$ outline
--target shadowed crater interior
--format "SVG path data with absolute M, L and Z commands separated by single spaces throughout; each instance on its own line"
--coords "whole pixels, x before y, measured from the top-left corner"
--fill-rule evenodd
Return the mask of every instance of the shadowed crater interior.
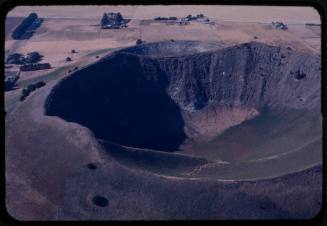
M 168 79 L 152 64 L 146 69 L 142 67 L 141 59 L 133 55 L 117 54 L 108 61 L 104 61 L 85 69 L 63 81 L 60 91 L 56 92 L 55 96 L 51 106 L 48 110 L 48 114 L 58 115 L 68 121 L 74 121 L 86 126 L 101 140 L 107 140 L 124 145 L 142 148 L 147 148 L 159 150 L 176 150 L 185 138 L 184 127 L 184 123 L 178 106 L 167 93 Z

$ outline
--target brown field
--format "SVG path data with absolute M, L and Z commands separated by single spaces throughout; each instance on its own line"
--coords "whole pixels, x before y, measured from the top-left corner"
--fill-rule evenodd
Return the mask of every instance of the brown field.
M 157 16 L 175 16 L 180 17 L 185 16 L 188 14 L 194 14 L 203 13 L 213 19 L 218 19 L 224 21 L 251 22 L 260 22 L 269 23 L 275 20 L 280 20 L 289 23 L 294 23 L 299 24 L 304 23 L 320 23 L 320 17 L 317 11 L 311 7 L 281 7 L 251 6 L 218 6 L 195 5 L 181 6 L 183 5 L 164 6 L 160 5 L 144 6 L 138 6 L 129 5 L 125 6 L 65 6 L 64 8 L 60 6 L 42 7 L 32 6 L 34 7 L 18 7 L 9 12 L 8 16 L 24 16 L 33 11 L 40 14 L 41 16 L 49 18 L 81 18 L 98 19 L 104 12 L 115 11 L 119 11 L 128 18 L 135 19 L 152 19 Z
M 44 55 L 43 62 L 49 62 L 54 68 L 50 72 L 64 66 L 75 64 L 81 61 L 86 62 L 90 59 L 87 55 L 107 49 L 112 49 L 134 45 L 136 40 L 140 38 L 145 41 L 152 42 L 166 40 L 191 40 L 214 41 L 222 42 L 228 45 L 232 45 L 252 41 L 262 42 L 273 45 L 290 47 L 302 51 L 320 53 L 320 26 L 309 26 L 305 23 L 320 23 L 320 18 L 316 11 L 310 8 L 296 8 L 286 9 L 282 7 L 274 7 L 270 9 L 264 9 L 258 13 L 253 14 L 251 10 L 256 10 L 260 8 L 238 7 L 223 6 L 215 7 L 200 7 L 196 8 L 175 6 L 171 8 L 153 6 L 103 7 L 94 6 L 90 8 L 76 7 L 67 7 L 63 8 L 52 6 L 54 7 L 18 7 L 9 12 L 6 21 L 6 37 L 5 46 L 6 54 L 17 52 L 24 54 L 33 51 L 37 51 Z M 31 39 L 19 41 L 12 40 L 9 34 L 22 18 L 32 11 L 36 12 L 45 19 L 42 25 Z M 127 18 L 131 18 L 128 28 L 116 30 L 101 30 L 99 24 L 102 12 L 111 10 L 120 11 Z M 185 16 L 189 14 L 195 14 L 201 12 L 209 16 L 212 23 L 204 24 L 193 22 L 184 26 L 162 22 L 156 22 L 151 19 L 157 16 Z M 25 80 L 42 78 L 47 71 L 23 72 L 18 84 Z M 289 22 L 289 30 L 283 31 L 273 29 L 270 24 L 272 20 Z M 15 97 L 20 93 L 20 89 L 6 92 L 6 101 Z M 73 58 L 72 62 L 65 62 L 66 57 Z M 76 54 L 70 53 L 72 49 L 78 50 Z M 301 10 L 307 13 L 298 14 Z

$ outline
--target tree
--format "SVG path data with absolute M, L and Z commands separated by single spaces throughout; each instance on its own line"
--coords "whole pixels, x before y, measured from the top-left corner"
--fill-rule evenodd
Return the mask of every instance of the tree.
M 40 88 L 46 85 L 47 84 L 43 81 L 40 81 L 35 84 L 36 88 Z
M 27 90 L 29 93 L 35 90 L 36 88 L 35 84 L 30 84 L 29 86 L 28 84 Z
M 26 89 L 25 87 L 22 91 L 22 95 L 20 97 L 20 101 L 24 101 L 29 94 L 35 90 L 42 87 L 46 85 L 47 84 L 43 81 L 39 81 L 39 82 L 32 84 L 28 85 Z
M 34 51 L 34 52 L 27 53 L 27 56 L 25 58 L 25 63 L 36 63 L 40 61 L 41 61 L 43 56 L 37 52 Z
M 14 54 L 10 54 L 7 59 L 6 62 L 8 64 L 23 64 L 25 63 L 25 59 L 23 55 L 19 53 L 12 53 Z
M 117 15 L 117 21 L 119 22 L 123 21 L 123 18 L 120 12 L 118 12 Z
M 24 88 L 22 91 L 22 95 L 25 96 L 27 96 L 29 94 L 28 90 Z
M 109 21 L 108 17 L 106 13 L 104 13 L 102 18 L 101 21 L 101 27 L 105 27 L 109 22 Z

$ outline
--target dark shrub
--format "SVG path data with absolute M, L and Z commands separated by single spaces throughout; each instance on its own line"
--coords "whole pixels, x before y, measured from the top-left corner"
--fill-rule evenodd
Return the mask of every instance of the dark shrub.
M 36 85 L 35 84 L 31 84 L 27 86 L 27 90 L 29 93 L 35 90 L 36 89 Z
M 46 85 L 46 83 L 44 81 L 41 81 L 37 82 L 38 83 L 28 85 L 26 89 L 25 87 L 22 91 L 22 94 L 20 98 L 20 101 L 24 101 L 29 94 L 35 90 Z
M 42 87 L 46 85 L 46 83 L 42 81 L 39 81 L 41 82 L 37 82 L 35 85 L 37 89 L 38 88 Z
M 67 57 L 66 60 L 66 62 L 69 62 L 73 60 L 69 57 Z
M 144 42 L 140 39 L 137 39 L 136 44 L 137 45 L 142 44 Z
M 306 74 L 300 71 L 296 71 L 295 75 L 293 76 L 298 80 L 302 79 L 306 77 Z
M 25 63 L 25 59 L 23 55 L 18 53 L 13 53 L 15 54 L 10 54 L 7 59 L 6 62 L 8 64 L 23 64 Z
M 25 96 L 26 96 L 30 93 L 29 92 L 28 90 L 24 88 L 22 91 L 22 95 Z

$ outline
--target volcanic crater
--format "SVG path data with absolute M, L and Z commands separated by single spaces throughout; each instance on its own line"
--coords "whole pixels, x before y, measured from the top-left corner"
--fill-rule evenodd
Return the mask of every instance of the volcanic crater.
M 321 162 L 321 138 L 320 59 L 318 55 L 299 52 L 283 47 L 272 46 L 256 42 L 252 42 L 228 47 L 220 43 L 170 40 L 161 42 L 143 44 L 119 50 L 106 56 L 90 66 L 80 69 L 62 80 L 53 88 L 45 103 L 45 114 L 51 116 L 57 116 L 69 122 L 75 122 L 89 129 L 109 154 L 123 164 L 159 174 L 186 177 L 199 177 L 221 179 L 247 179 L 273 177 L 299 171 Z

